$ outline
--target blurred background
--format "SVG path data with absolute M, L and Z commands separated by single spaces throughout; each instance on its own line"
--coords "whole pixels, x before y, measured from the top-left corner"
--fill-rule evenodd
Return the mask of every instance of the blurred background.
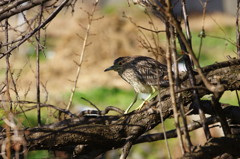
M 159 30 L 164 30 L 164 26 L 159 19 L 150 14 L 146 14 L 144 10 L 141 6 L 130 4 L 125 1 L 108 0 L 110 1 L 101 1 L 94 15 L 96 20 L 92 23 L 87 47 L 85 52 L 79 80 L 78 79 L 77 89 L 73 99 L 73 105 L 70 110 L 76 113 L 85 109 L 93 109 L 90 104 L 80 98 L 83 97 L 91 101 L 102 110 L 108 106 L 115 106 L 125 110 L 134 98 L 134 93 L 132 88 L 114 72 L 103 72 L 105 68 L 109 67 L 113 64 L 113 60 L 121 56 L 140 55 L 155 57 L 155 55 L 144 48 L 140 41 L 145 37 L 154 45 L 153 36 L 151 32 L 140 28 L 135 25 L 151 29 L 154 25 Z M 63 108 L 66 108 L 74 81 L 76 77 L 77 66 L 75 62 L 79 61 L 80 55 L 85 34 L 85 29 L 88 24 L 88 17 L 85 11 L 91 11 L 93 1 L 80 1 L 76 3 L 73 13 L 70 9 L 62 11 L 42 32 L 42 38 L 45 44 L 44 52 L 41 53 L 40 69 L 41 87 L 41 101 Z M 218 0 L 211 0 L 208 4 L 207 9 L 207 13 L 203 22 L 202 9 L 202 5 L 199 0 L 198 2 L 188 0 L 190 28 L 192 32 L 192 38 L 193 48 L 200 61 L 201 66 L 205 66 L 213 63 L 227 60 L 229 57 L 236 58 L 236 50 L 235 43 L 236 35 L 235 31 L 236 13 L 236 1 Z M 14 78 L 18 79 L 17 82 L 19 94 L 22 100 L 36 101 L 35 76 L 35 65 L 36 61 L 35 46 L 33 42 L 28 41 L 12 53 L 10 60 Z M 128 159 L 150 159 L 167 158 L 167 151 L 164 141 L 158 141 L 153 143 L 145 143 L 134 146 Z M 36 111 L 27 112 L 28 119 L 20 116 L 23 125 L 31 127 L 36 125 Z M 47 108 L 43 110 L 43 119 L 46 124 L 53 122 L 57 116 L 53 110 Z M 170 149 L 174 158 L 180 157 L 181 155 L 177 139 L 169 139 Z M 237 99 L 234 92 L 226 92 L 220 101 L 230 104 L 237 105 Z M 198 130 L 191 134 L 193 144 L 200 144 L 206 142 L 201 138 L 202 130 Z M 28 158 L 48 158 L 52 155 L 45 151 L 33 152 L 29 153 Z M 165 33 L 158 33 L 157 38 L 160 46 L 165 50 L 166 42 Z M 206 32 L 206 34 L 200 54 L 198 54 L 200 45 L 200 33 L 203 26 Z M 6 65 L 3 60 L 0 64 L 0 81 L 4 81 Z M 23 18 L 19 15 L 11 18 L 9 22 L 13 25 L 22 23 Z M 114 150 L 106 154 L 105 158 L 109 159 L 118 158 L 118 150 Z M 174 129 L 174 120 L 168 119 L 164 123 L 168 130 Z M 162 132 L 162 126 L 159 125 L 148 133 Z M 212 129 L 214 135 L 219 136 L 222 132 Z M 176 5 L 175 13 L 180 15 L 180 8 Z M 11 40 L 17 38 L 16 34 L 12 33 L 10 36 Z M 0 39 L 4 38 L 3 33 L 0 33 Z M 23 25 L 17 29 L 25 29 Z M 28 13 L 29 14 L 34 14 L 34 10 Z

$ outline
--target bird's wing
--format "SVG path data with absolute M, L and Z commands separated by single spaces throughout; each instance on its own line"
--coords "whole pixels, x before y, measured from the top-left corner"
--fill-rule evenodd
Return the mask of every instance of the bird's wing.
M 148 85 L 155 86 L 159 86 L 157 85 L 164 87 L 168 86 L 167 73 L 167 66 L 155 61 L 156 60 L 150 59 L 148 60 L 140 60 L 135 64 L 135 68 L 137 73 L 137 78 L 138 78 L 142 81 Z

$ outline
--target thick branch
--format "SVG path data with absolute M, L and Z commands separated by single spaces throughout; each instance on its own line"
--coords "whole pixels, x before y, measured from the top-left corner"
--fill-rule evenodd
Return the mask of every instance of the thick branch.
M 193 153 L 184 155 L 182 158 L 183 159 L 205 159 L 210 159 L 219 157 L 220 158 L 236 158 L 240 157 L 240 143 L 239 145 L 240 139 L 238 138 L 229 138 L 224 137 L 220 138 L 214 138 L 209 141 L 203 146 L 197 148 Z M 227 157 L 222 157 L 224 156 L 229 156 Z

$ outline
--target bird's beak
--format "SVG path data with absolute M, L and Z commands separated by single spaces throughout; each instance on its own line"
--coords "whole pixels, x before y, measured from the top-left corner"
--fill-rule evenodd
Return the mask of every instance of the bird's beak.
M 105 69 L 104 72 L 112 70 L 116 70 L 116 66 L 114 65 L 112 66 L 111 66 Z

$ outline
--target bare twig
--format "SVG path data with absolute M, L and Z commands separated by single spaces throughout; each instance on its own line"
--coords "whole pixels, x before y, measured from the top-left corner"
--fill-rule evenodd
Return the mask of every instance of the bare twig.
M 40 31 L 39 29 L 35 37 L 37 45 L 36 48 L 36 90 L 37 104 L 38 102 L 37 107 L 37 116 L 38 126 L 40 127 L 42 125 L 41 122 L 41 112 L 40 105 L 41 101 L 40 96 L 40 82 L 41 84 L 40 79 L 40 51 L 42 50 L 41 47 L 41 43 L 40 45 L 41 41 L 40 36 L 41 36 Z M 39 20 L 38 25 L 41 25 L 41 22 L 43 14 L 43 3 L 40 7 Z
M 132 146 L 132 141 L 127 141 L 127 142 L 124 146 L 122 150 L 122 155 L 121 153 L 120 159 L 126 159 L 129 153 Z
M 6 96 L 7 100 L 11 100 L 10 90 L 9 75 L 11 73 L 10 70 L 10 64 L 9 60 L 10 56 L 8 56 L 10 55 L 6 56 L 6 64 L 7 66 L 5 74 L 6 80 L 5 78 L 6 88 Z M 6 142 L 6 150 L 7 158 L 10 159 L 11 157 L 11 135 L 10 131 L 11 129 L 9 125 L 7 125 L 5 126 L 7 135 Z M 7 44 L 9 39 L 8 30 L 8 19 L 6 19 L 5 22 L 5 36 L 6 42 Z M 11 111 L 12 113 L 12 105 L 13 104 L 9 103 L 9 108 L 6 109 L 6 114 L 9 119 L 10 116 Z M 6 50 L 8 50 L 8 46 L 6 46 Z
M 80 75 L 81 67 L 83 60 L 84 56 L 88 41 L 88 38 L 90 34 L 90 29 L 93 21 L 93 17 L 96 10 L 96 8 L 98 4 L 98 0 L 96 0 L 90 13 L 88 13 L 88 23 L 85 34 L 83 43 L 82 48 L 80 55 L 79 62 L 77 66 L 77 68 L 76 77 L 74 81 L 74 85 L 71 91 L 70 99 L 69 100 L 68 104 L 66 108 L 66 110 L 70 110 L 69 109 L 72 104 L 73 97 L 75 93 L 75 91 L 77 87 L 78 80 Z
M 162 122 L 161 126 L 162 124 L 163 134 L 164 140 L 168 151 L 168 155 L 169 159 L 171 159 L 172 158 L 170 150 L 170 147 L 167 139 L 168 139 L 166 130 L 164 122 Z M 160 113 L 161 121 L 164 121 L 163 117 L 162 106 L 160 105 Z M 160 101 L 160 96 L 158 96 L 158 101 Z M 158 103 L 160 104 L 160 102 Z
M 220 97 L 221 97 L 223 93 L 215 93 L 214 95 L 213 93 L 212 101 L 212 105 L 218 117 L 220 122 L 225 136 L 227 137 L 231 137 L 231 131 L 228 124 L 225 116 L 221 107 L 221 104 L 219 103 Z
M 41 85 L 45 92 L 45 101 L 44 99 L 43 103 L 47 103 L 49 96 L 48 98 L 49 93 L 48 92 L 46 84 L 47 86 L 47 80 L 45 84 L 44 85 L 41 81 Z
M 236 92 L 236 96 L 238 101 L 238 106 L 240 106 L 240 98 L 237 90 L 234 92 Z
M 237 5 L 236 20 L 236 40 L 237 54 L 239 59 L 240 57 L 240 37 L 239 22 L 239 17 L 240 11 L 239 13 L 240 5 L 240 0 L 237 0 Z
M 199 33 L 200 41 L 199 48 L 197 57 L 198 61 L 200 59 L 201 51 L 203 43 L 203 38 L 205 38 L 205 29 L 204 28 L 205 24 L 206 10 L 207 5 L 208 1 L 209 0 L 205 0 L 207 1 L 203 2 L 202 7 L 203 5 L 203 11 L 202 15 L 203 13 L 202 18 L 202 28 L 200 34 Z
M 135 22 L 133 21 L 131 17 L 127 16 L 125 12 L 123 13 L 123 17 L 128 19 L 134 26 L 138 28 L 138 30 L 141 35 L 138 40 L 141 45 L 141 47 L 145 48 L 148 52 L 152 53 L 155 57 L 155 58 L 161 57 L 165 56 L 165 51 L 163 51 L 164 49 L 160 46 L 159 39 L 159 33 L 166 32 L 162 30 L 158 30 L 156 26 L 154 24 L 153 20 L 147 11 L 145 12 L 148 17 L 148 18 L 150 21 L 149 23 L 152 28 L 147 28 L 139 25 Z M 152 40 L 154 44 L 152 44 L 152 43 L 147 36 L 143 31 L 144 30 L 149 31 L 151 34 L 151 40 Z
M 191 33 L 189 23 L 188 16 L 186 8 L 186 1 L 185 0 L 181 0 L 182 10 L 183 15 L 184 19 L 185 26 L 186 30 L 186 35 L 188 42 L 188 43 L 192 48 L 192 44 L 191 40 L 192 36 L 191 38 Z
M 170 90 L 171 100 L 173 108 L 175 124 L 179 141 L 180 142 L 180 146 L 182 154 L 186 153 L 185 152 L 182 137 L 180 130 L 179 116 L 178 111 L 176 100 L 176 97 L 174 87 L 175 87 L 174 84 L 172 72 L 171 66 L 172 68 L 172 62 L 171 55 L 174 53 L 175 49 L 174 51 L 175 46 L 174 45 L 175 41 L 174 37 L 174 30 L 172 26 L 167 22 L 166 23 L 166 31 L 168 42 L 168 48 L 166 56 L 167 62 L 168 74 Z M 171 12 L 171 3 L 169 0 L 165 3 L 167 3 L 167 8 L 166 14 L 172 13 Z M 172 17 L 169 17 L 170 19 L 167 20 L 171 21 L 171 18 Z
M 200 98 L 199 93 L 197 89 L 193 89 L 192 91 L 194 95 L 194 101 L 195 101 L 199 111 L 199 115 L 201 120 L 203 124 L 203 128 L 205 135 L 205 136 L 207 140 L 211 138 L 211 136 L 208 126 L 205 121 L 206 119 L 205 115 L 203 111 L 202 107 L 200 103 Z M 184 56 L 184 58 L 188 58 L 185 60 L 186 68 L 187 66 L 187 71 L 189 75 L 189 79 L 190 81 L 191 87 L 195 87 L 196 83 L 196 80 L 193 74 L 193 71 L 191 65 L 190 60 L 188 56 Z
M 6 80 L 5 78 L 6 90 L 6 94 L 7 100 L 11 100 L 10 88 L 9 75 L 11 74 L 10 69 L 11 66 L 10 65 L 9 58 L 11 57 L 9 56 L 10 55 L 6 56 L 6 64 L 7 68 L 6 69 L 5 76 Z M 5 22 L 5 37 L 7 44 L 8 42 L 8 37 L 9 39 L 8 34 L 8 24 L 9 26 L 8 21 L 7 19 Z M 10 106 L 9 109 L 11 113 L 12 110 L 12 104 L 8 105 Z M 8 48 L 10 47 L 6 46 L 6 50 L 10 49 Z
M 144 30 L 152 32 L 157 33 L 165 32 L 165 30 L 154 30 L 146 28 L 142 26 L 140 26 L 138 25 L 137 27 Z
M 179 97 L 180 113 L 181 116 L 183 121 L 184 133 L 187 145 L 188 152 L 191 152 L 191 149 L 192 145 L 190 137 L 187 126 L 187 121 L 184 110 L 182 101 L 182 97 L 180 93 L 179 96 Z M 188 41 L 189 45 L 192 45 L 191 34 L 189 23 L 187 10 L 186 7 L 186 1 L 184 0 L 181 1 L 183 15 L 184 19 L 185 26 L 186 30 L 186 34 Z M 178 85 L 180 87 L 179 83 L 177 83 L 178 79 L 178 77 L 176 74 L 177 79 L 176 77 L 176 83 L 177 85 L 176 90 L 179 90 L 177 89 Z M 175 64 L 176 66 L 177 64 L 176 53 L 174 55 Z M 175 66 L 175 70 L 177 71 L 176 73 L 178 73 L 178 69 L 178 68 L 179 67 Z
M 224 36 L 220 36 L 212 35 L 204 33 L 204 35 L 203 36 L 217 39 L 221 39 L 226 41 L 230 43 L 230 44 L 234 46 L 237 44 L 235 42 L 228 38 L 226 38 L 226 33 L 224 32 L 225 35 Z
M 83 97 L 81 97 L 81 98 L 89 103 L 100 112 L 99 108 L 93 103 L 87 99 Z

